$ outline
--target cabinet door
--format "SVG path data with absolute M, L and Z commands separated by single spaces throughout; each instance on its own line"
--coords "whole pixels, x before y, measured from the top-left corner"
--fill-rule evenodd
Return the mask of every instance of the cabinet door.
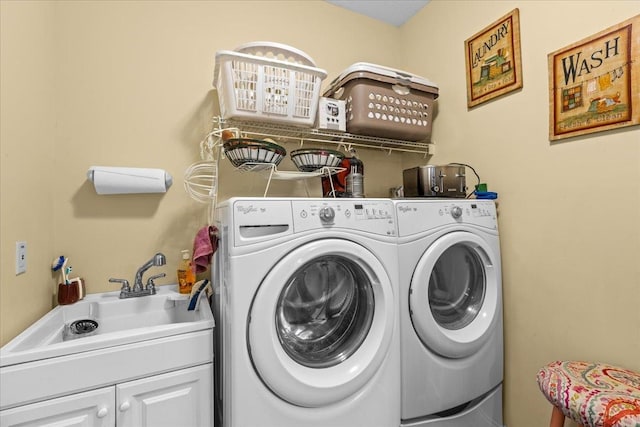
M 213 364 L 209 364 L 168 373 L 121 384 L 116 386 L 117 427 L 209 427 L 213 426 Z
M 87 392 L 79 393 L 60 398 L 52 399 L 37 403 L 22 406 L 0 412 L 0 426 L 5 427 L 17 426 L 24 427 L 113 427 L 115 423 L 115 412 L 114 408 L 115 394 L 115 387 L 108 387 Z

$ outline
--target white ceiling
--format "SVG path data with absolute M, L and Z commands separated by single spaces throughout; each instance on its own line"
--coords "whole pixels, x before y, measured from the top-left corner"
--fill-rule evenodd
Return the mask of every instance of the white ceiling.
M 398 27 L 402 25 L 427 4 L 430 0 L 326 0 L 327 2 L 390 24 Z

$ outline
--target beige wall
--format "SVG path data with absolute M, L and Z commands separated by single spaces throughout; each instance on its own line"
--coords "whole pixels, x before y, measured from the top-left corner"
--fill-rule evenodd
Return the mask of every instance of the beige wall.
M 2 1 L 2 245 L 0 344 L 6 343 L 51 308 L 57 281 L 50 268 L 52 259 L 63 253 L 70 258 L 74 273 L 86 278 L 88 293 L 118 289 L 107 280 L 111 277 L 132 279 L 137 268 L 159 250 L 167 255 L 166 279 L 158 283 L 173 283 L 181 249 L 191 248 L 195 232 L 207 223 L 206 207 L 190 199 L 183 188 L 183 171 L 199 159 L 199 142 L 211 129 L 211 117 L 217 112 L 215 92 L 212 87 L 215 53 L 254 40 L 269 40 L 289 44 L 306 52 L 333 77 L 356 60 L 392 64 L 400 62 L 397 44 L 399 29 L 322 2 L 262 1 L 249 2 L 233 1 L 22 2 Z M 164 195 L 98 196 L 84 175 L 91 165 L 103 165 L 164 168 L 174 176 L 174 186 Z M 261 176 L 236 173 L 225 159 L 220 170 L 220 199 L 236 195 L 262 195 L 267 181 Z M 370 174 L 367 181 L 369 195 L 388 195 L 386 176 L 372 171 L 388 168 L 396 173 L 394 186 L 401 182 L 401 156 L 362 152 Z M 15 241 L 28 241 L 28 272 L 18 277 L 14 274 Z M 269 196 L 306 195 L 302 183 L 278 182 L 272 185 Z M 307 183 L 313 195 L 319 195 L 320 182 L 318 178 Z M 294 168 L 288 158 L 282 168 Z M 298 145 L 286 144 L 289 151 Z
M 535 376 L 540 366 L 556 359 L 580 359 L 609 362 L 640 370 L 640 175 L 640 127 L 634 127 L 551 143 L 548 139 L 548 87 L 547 54 L 594 34 L 640 13 L 640 3 L 636 1 L 474 1 L 432 0 L 422 12 L 401 29 L 407 68 L 428 76 L 440 85 L 439 112 L 435 121 L 433 138 L 438 150 L 431 161 L 438 164 L 454 161 L 472 164 L 490 189 L 499 193 L 498 207 L 503 267 L 505 342 L 505 423 L 511 427 L 544 426 L 551 409 L 536 387 Z M 520 11 L 522 59 L 524 88 L 518 91 L 470 110 L 466 108 L 464 41 L 515 8 Z M 412 41 L 430 41 L 418 49 Z
M 1 1 L 0 6 L 0 142 L 0 273 L 0 344 L 3 344 L 38 318 L 51 309 L 53 283 L 50 266 L 55 248 L 53 238 L 55 224 L 54 215 L 54 204 L 64 203 L 56 195 L 56 182 L 59 171 L 54 162 L 57 101 L 55 94 L 57 65 L 55 35 L 55 9 L 52 3 Z M 15 247 L 17 241 L 27 241 L 27 273 L 15 277 Z
M 281 41 L 307 52 L 330 75 L 328 81 L 353 62 L 366 61 L 407 69 L 439 83 L 441 95 L 433 131 L 438 153 L 431 159 L 416 155 L 360 150 L 365 166 L 367 195 L 387 196 L 389 187 L 401 184 L 401 169 L 412 165 L 456 161 L 472 164 L 491 189 L 500 193 L 499 206 L 504 279 L 506 360 L 505 423 L 513 427 L 543 426 L 549 411 L 533 380 L 539 366 L 556 358 L 579 358 L 617 363 L 640 370 L 640 263 L 640 130 L 636 127 L 550 144 L 547 137 L 548 113 L 546 54 L 640 13 L 639 2 L 545 1 L 431 1 L 421 13 L 399 29 L 319 1 L 193 2 L 2 2 L 1 207 L 0 345 L 5 343 L 50 309 L 55 280 L 49 269 L 52 258 L 62 253 L 70 257 L 75 272 L 86 278 L 89 293 L 117 289 L 107 281 L 109 277 L 132 278 L 136 268 L 159 250 L 168 256 L 166 284 L 172 281 L 180 249 L 191 247 L 194 233 L 206 223 L 206 209 L 189 198 L 182 188 L 182 172 L 199 157 L 198 142 L 210 130 L 216 95 L 211 86 L 215 52 L 255 40 Z M 521 13 L 524 89 L 471 110 L 466 109 L 463 41 L 517 6 Z M 165 195 L 98 196 L 85 179 L 86 169 L 93 164 L 166 168 L 174 177 L 175 184 Z M 220 197 L 262 194 L 266 182 L 259 177 L 235 172 L 226 161 L 220 164 Z M 28 241 L 28 273 L 14 276 L 14 249 L 17 240 Z M 277 182 L 268 195 L 304 195 L 301 183 Z M 315 195 L 320 182 L 308 181 Z M 288 159 L 282 168 L 293 168 Z

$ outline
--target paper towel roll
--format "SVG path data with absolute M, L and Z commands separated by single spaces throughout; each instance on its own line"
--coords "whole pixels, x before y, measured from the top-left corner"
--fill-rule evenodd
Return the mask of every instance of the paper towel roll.
M 96 192 L 101 195 L 110 194 L 158 193 L 164 193 L 172 184 L 172 178 L 170 174 L 162 169 L 117 167 L 93 166 L 88 169 L 87 178 L 93 182 Z

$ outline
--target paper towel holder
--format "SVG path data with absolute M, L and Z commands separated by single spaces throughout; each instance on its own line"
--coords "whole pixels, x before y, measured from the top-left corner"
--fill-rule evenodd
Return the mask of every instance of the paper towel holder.
M 132 194 L 155 193 L 164 193 L 170 188 L 173 183 L 173 179 L 170 173 L 162 169 L 120 167 L 92 166 L 88 169 L 86 176 L 88 180 L 92 182 L 98 195 L 113 194 Z M 109 182 L 105 187 L 105 183 L 101 182 L 96 182 L 96 171 L 102 175 L 107 174 L 116 178 L 113 182 Z

